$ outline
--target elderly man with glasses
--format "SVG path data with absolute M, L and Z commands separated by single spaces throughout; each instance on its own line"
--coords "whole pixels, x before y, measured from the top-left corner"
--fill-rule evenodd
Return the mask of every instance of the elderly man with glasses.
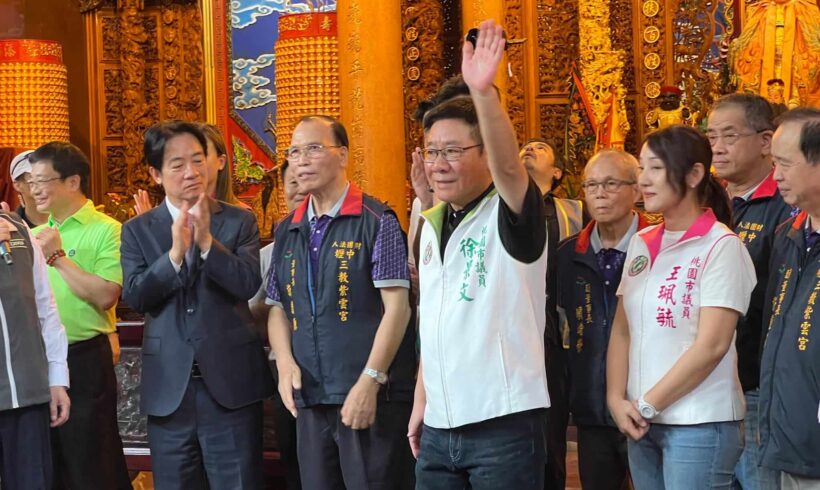
M 339 489 L 346 488 L 394 489 L 413 488 L 412 459 L 404 436 L 410 414 L 415 370 L 414 329 L 410 328 L 409 280 L 406 239 L 394 211 L 348 181 L 345 173 L 349 155 L 347 131 L 339 121 L 327 116 L 306 116 L 296 125 L 286 157 L 301 189 L 310 195 L 274 231 L 275 242 L 268 279 L 267 302 L 273 305 L 268 316 L 268 331 L 279 375 L 279 392 L 285 406 L 296 416 L 298 449 L 302 486 L 307 489 Z
M 631 155 L 620 150 L 604 150 L 594 155 L 585 168 L 583 184 L 586 206 L 593 219 L 581 232 L 562 242 L 557 249 L 557 303 L 569 322 L 569 407 L 578 430 L 579 471 L 582 485 L 587 488 L 619 490 L 626 487 L 628 468 L 626 440 L 615 425 L 606 408 L 605 366 L 610 331 L 617 303 L 616 292 L 618 288 L 628 245 L 633 235 L 649 223 L 632 208 L 641 195 L 637 186 L 638 161 Z
M 755 266 L 757 281 L 747 313 L 739 319 L 737 326 L 736 345 L 738 356 L 738 374 L 745 395 L 747 410 L 745 421 L 746 445 L 735 470 L 735 478 L 744 490 L 777 488 L 777 473 L 758 465 L 758 411 L 761 343 L 767 329 L 763 320 L 764 294 L 770 271 L 769 264 L 775 232 L 779 225 L 790 217 L 792 209 L 782 198 L 773 177 L 772 157 L 773 113 L 769 102 L 756 94 L 732 94 L 719 99 L 709 114 L 707 133 L 713 152 L 713 168 L 719 178 L 726 180 L 728 193 L 733 203 L 733 228 L 747 247 Z

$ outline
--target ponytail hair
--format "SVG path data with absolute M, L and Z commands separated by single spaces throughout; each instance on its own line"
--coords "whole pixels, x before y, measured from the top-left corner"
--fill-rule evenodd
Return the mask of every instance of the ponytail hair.
M 706 181 L 703 198 L 701 200 L 704 206 L 712 209 L 718 221 L 724 224 L 729 228 L 733 228 L 732 220 L 733 210 L 728 194 L 723 186 L 715 177 L 711 172 L 707 170 L 706 178 L 702 179 Z
M 723 187 L 711 173 L 712 151 L 709 141 L 702 133 L 692 127 L 681 125 L 674 125 L 652 133 L 646 138 L 645 143 L 656 156 L 664 162 L 668 182 L 679 197 L 683 197 L 686 192 L 686 177 L 697 162 L 704 166 L 704 177 L 695 188 L 696 194 L 700 205 L 711 208 L 719 221 L 730 227 L 732 218 L 732 208 L 728 195 Z

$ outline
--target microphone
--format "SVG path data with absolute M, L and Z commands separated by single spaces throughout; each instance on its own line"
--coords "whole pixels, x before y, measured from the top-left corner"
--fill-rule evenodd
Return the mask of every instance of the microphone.
M 4 262 L 8 265 L 13 265 L 13 258 L 12 258 L 10 245 L 8 241 L 4 240 L 4 241 L 0 242 L 0 254 L 3 258 Z

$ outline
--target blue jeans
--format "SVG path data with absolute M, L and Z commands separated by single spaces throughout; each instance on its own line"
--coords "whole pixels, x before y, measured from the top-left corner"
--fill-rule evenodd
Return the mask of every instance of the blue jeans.
M 759 389 L 754 389 L 745 393 L 746 403 L 746 416 L 744 421 L 745 429 L 745 446 L 742 454 L 735 468 L 735 488 L 746 490 L 780 490 L 780 477 L 779 472 L 759 465 L 759 448 L 758 433 L 759 421 L 758 417 Z
M 683 426 L 659 424 L 651 424 L 648 433 L 638 441 L 628 440 L 629 464 L 635 490 L 652 490 L 731 489 L 733 484 L 733 475 L 735 466 L 743 449 L 743 430 L 741 422 L 722 422 Z
M 437 429 L 425 425 L 422 430 L 421 445 L 416 466 L 416 490 L 462 490 L 466 488 L 477 490 L 513 489 L 520 490 L 542 490 L 546 460 L 545 410 L 531 410 L 452 429 Z

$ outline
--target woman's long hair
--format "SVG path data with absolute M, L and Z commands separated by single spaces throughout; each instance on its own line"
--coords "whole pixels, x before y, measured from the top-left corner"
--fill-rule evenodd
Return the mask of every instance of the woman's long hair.
M 230 162 L 226 162 L 225 166 L 218 171 L 215 193 L 216 199 L 230 204 L 244 206 L 244 205 L 235 195 L 232 190 L 230 170 Z M 211 124 L 204 123 L 199 125 L 199 129 L 201 130 L 208 140 L 212 142 L 218 157 L 225 156 L 227 161 L 227 150 L 225 142 L 218 128 Z
M 709 141 L 702 133 L 692 127 L 681 125 L 674 125 L 650 134 L 645 141 L 651 151 L 664 162 L 666 170 L 667 180 L 678 196 L 683 197 L 686 192 L 686 177 L 696 163 L 702 163 L 705 173 L 704 177 L 695 188 L 700 205 L 711 208 L 719 221 L 730 227 L 732 226 L 732 207 L 727 193 L 724 188 L 711 173 L 712 151 Z

